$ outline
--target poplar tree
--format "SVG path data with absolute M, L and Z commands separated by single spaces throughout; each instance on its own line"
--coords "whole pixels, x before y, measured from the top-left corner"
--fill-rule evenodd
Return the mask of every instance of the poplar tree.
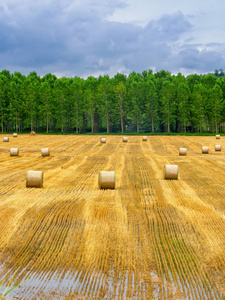
M 165 81 L 163 81 L 160 96 L 160 109 L 162 116 L 161 122 L 165 125 L 165 128 L 167 132 L 170 132 L 170 126 L 172 122 L 173 122 L 175 118 L 174 113 L 175 109 L 175 105 L 174 101 L 175 91 L 174 84 L 167 80 Z
M 186 83 L 182 83 L 178 86 L 177 93 L 177 118 L 180 123 L 181 123 L 182 131 L 182 132 L 186 132 L 186 128 L 190 119 L 190 108 L 189 101 L 190 91 L 188 86 Z
M 125 101 L 126 91 L 126 87 L 123 82 L 119 82 L 114 88 L 115 95 L 118 103 L 120 116 L 121 130 L 122 133 L 125 132 L 125 116 L 126 106 Z

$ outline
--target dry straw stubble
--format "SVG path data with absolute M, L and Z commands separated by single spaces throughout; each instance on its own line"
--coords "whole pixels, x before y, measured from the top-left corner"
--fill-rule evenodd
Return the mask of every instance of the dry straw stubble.
M 26 183 L 26 187 L 30 187 L 41 188 L 43 187 L 43 171 L 37 171 L 29 170 L 27 173 Z
M 86 299 L 103 299 L 105 294 L 110 299 L 221 299 L 221 291 L 225 290 L 225 282 L 222 277 L 225 254 L 223 250 L 225 229 L 223 220 L 224 202 L 224 178 L 222 170 L 224 157 L 221 152 L 217 152 L 207 160 L 201 153 L 202 142 L 214 149 L 213 137 L 177 136 L 152 137 L 147 141 L 153 143 L 142 142 L 142 136 L 132 137 L 121 152 L 121 135 L 111 139 L 110 145 L 105 149 L 93 147 L 82 147 L 86 143 L 93 143 L 93 137 L 85 136 L 42 136 L 30 137 L 18 134 L 21 144 L 8 147 L 8 155 L 0 153 L 1 161 L 5 170 L 0 177 L 4 182 L 0 188 L 2 210 L 0 218 L 2 243 L 2 274 L 10 274 L 13 266 L 17 266 L 29 252 L 26 260 L 30 266 L 21 269 L 20 279 L 31 277 L 32 283 L 21 287 L 15 295 L 20 299 L 36 298 L 47 299 L 55 298 Z M 48 182 L 42 189 L 25 187 L 25 174 L 29 170 L 45 170 L 39 167 L 44 164 L 45 169 L 49 169 Z M 114 171 L 117 175 L 116 190 L 100 190 L 98 186 L 98 174 L 100 170 Z M 164 164 L 177 164 L 179 168 L 178 180 L 164 180 L 163 175 Z M 9 148 L 22 146 L 26 153 L 22 159 L 9 157 Z M 69 159 L 74 147 L 62 157 L 61 149 L 68 149 L 68 145 L 73 144 L 76 137 L 77 154 L 75 161 Z M 24 173 L 24 187 L 18 185 L 12 195 L 12 187 L 20 183 L 19 177 L 27 158 L 27 163 L 36 167 L 28 167 Z M 41 158 L 40 151 L 43 146 L 51 148 L 56 159 Z M 189 156 L 176 158 L 180 147 L 187 147 Z M 31 255 L 29 250 L 40 246 L 40 251 Z M 58 174 L 59 164 L 68 170 Z M 38 151 L 31 152 L 34 141 Z M 46 277 L 48 282 L 55 281 L 49 288 L 46 284 Z M 9 171 L 14 183 L 9 182 Z M 68 179 L 67 187 L 61 185 Z M 99 135 L 95 141 L 101 140 Z M 149 181 L 149 175 L 153 176 Z
M 178 179 L 178 165 L 165 165 L 164 168 L 164 178 L 167 179 Z
M 10 156 L 19 156 L 19 148 L 11 148 L 10 151 Z
M 98 176 L 98 180 L 99 188 L 102 189 L 114 189 L 115 187 L 115 172 L 113 171 L 100 171 Z

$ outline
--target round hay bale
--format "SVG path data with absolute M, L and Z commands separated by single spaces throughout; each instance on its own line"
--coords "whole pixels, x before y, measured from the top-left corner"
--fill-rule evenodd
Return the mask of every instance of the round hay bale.
M 220 139 L 220 135 L 216 135 L 216 139 Z
M 31 135 L 33 136 L 36 135 L 35 131 L 31 131 L 30 134 Z
M 19 149 L 17 148 L 11 148 L 10 151 L 10 156 L 19 156 Z
M 209 152 L 209 148 L 205 146 L 203 147 L 202 148 L 202 154 L 208 154 Z
M 42 150 L 41 148 L 41 153 L 43 157 L 48 156 L 50 156 L 50 152 L 49 148 L 43 148 Z
M 143 136 L 142 141 L 147 141 L 147 136 Z
M 100 142 L 102 143 L 106 143 L 106 138 L 100 138 Z
M 100 171 L 99 174 L 98 178 L 99 188 L 102 189 L 114 189 L 115 187 L 115 172 L 113 171 Z
M 179 155 L 182 156 L 186 156 L 187 150 L 187 148 L 180 148 L 179 151 Z
M 128 140 L 128 138 L 127 137 L 123 137 L 122 141 L 125 142 L 129 141 Z
M 27 172 L 26 187 L 30 187 L 41 188 L 43 187 L 43 171 L 34 171 L 30 170 Z
M 178 165 L 165 165 L 164 168 L 164 175 L 165 179 L 178 179 Z
M 3 142 L 9 142 L 9 137 L 4 137 L 3 140 Z
M 215 145 L 215 151 L 221 151 L 221 145 Z
M 13 137 L 16 138 L 17 137 L 17 133 L 13 133 Z

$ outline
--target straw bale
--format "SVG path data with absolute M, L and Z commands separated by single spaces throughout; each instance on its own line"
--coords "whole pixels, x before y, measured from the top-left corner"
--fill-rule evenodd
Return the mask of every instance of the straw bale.
M 19 149 L 17 148 L 11 148 L 10 151 L 10 156 L 19 156 Z
M 17 137 L 17 133 L 13 133 L 13 137 L 16 138 Z
M 36 135 L 35 131 L 31 131 L 30 134 L 31 135 L 33 136 Z
M 128 138 L 127 137 L 123 137 L 122 141 L 125 142 L 129 141 L 128 140 Z
M 106 138 L 100 138 L 100 142 L 102 143 L 106 143 Z
M 26 187 L 31 187 L 42 188 L 43 186 L 43 171 L 34 171 L 30 170 L 27 172 Z
M 50 152 L 49 148 L 43 148 L 42 150 L 41 148 L 41 153 L 43 157 L 48 156 L 50 156 Z
M 3 140 L 3 142 L 9 142 L 9 137 L 4 137 Z
M 178 179 L 178 165 L 165 165 L 164 168 L 164 178 L 167 179 Z
M 115 172 L 113 171 L 100 171 L 99 174 L 98 178 L 99 188 L 102 189 L 114 189 L 115 187 Z
M 215 145 L 215 151 L 221 151 L 221 145 Z
M 147 141 L 147 136 L 143 136 L 142 140 L 145 141 Z
M 216 135 L 216 139 L 220 139 L 220 135 Z
M 209 148 L 205 146 L 203 147 L 202 148 L 202 154 L 208 154 L 209 152 Z
M 187 150 L 187 148 L 180 148 L 179 151 L 179 155 L 182 156 L 186 156 Z

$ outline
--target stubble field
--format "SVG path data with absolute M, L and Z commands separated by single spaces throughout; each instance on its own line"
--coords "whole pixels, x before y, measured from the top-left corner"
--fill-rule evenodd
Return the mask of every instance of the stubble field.
M 20 299 L 138 299 L 225 299 L 225 136 L 218 140 L 214 137 L 149 136 L 147 142 L 143 142 L 141 136 L 128 136 L 128 143 L 122 143 L 122 136 L 106 136 L 106 144 L 100 144 L 100 136 L 44 136 L 40 135 L 32 136 L 23 134 L 15 138 L 9 135 L 9 142 L 3 142 L 4 134 L 0 136 L 0 281 L 6 275 L 6 283 L 19 266 L 15 283 L 24 279 L 28 280 L 11 293 L 10 297 Z M 115 190 L 99 190 L 98 185 L 98 172 L 103 171 L 115 171 L 116 185 Z M 26 188 L 26 175 L 28 170 L 39 170 L 44 172 L 44 188 Z M 163 171 L 164 164 L 176 164 L 180 167 L 178 180 L 164 180 Z M 20 150 L 19 157 L 10 157 L 9 149 L 17 146 Z M 41 148 L 50 147 L 50 157 L 41 157 Z M 179 156 L 179 147 L 187 147 L 187 156 Z M 209 146 L 209 154 L 201 154 L 201 146 Z M 221 144 L 222 152 L 215 152 L 215 144 Z

